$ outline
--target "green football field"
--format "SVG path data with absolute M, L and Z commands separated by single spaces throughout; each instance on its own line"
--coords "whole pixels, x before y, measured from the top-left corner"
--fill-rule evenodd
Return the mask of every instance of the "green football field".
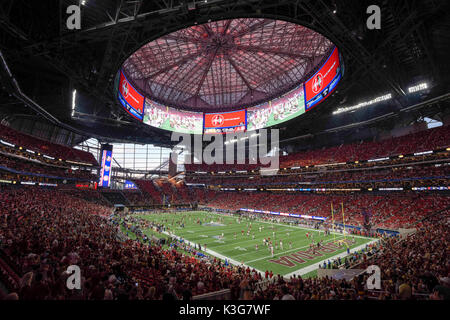
M 167 213 L 156 213 L 134 214 L 133 217 L 161 223 L 168 227 L 175 235 L 193 243 L 200 244 L 203 248 L 206 244 L 207 254 L 216 256 L 222 259 L 227 259 L 232 263 L 244 264 L 263 272 L 267 270 L 271 271 L 275 274 L 286 275 L 297 271 L 303 274 L 312 274 L 312 270 L 316 269 L 321 261 L 326 260 L 336 255 L 347 251 L 347 246 L 351 249 L 364 245 L 375 239 L 363 237 L 345 235 L 337 233 L 326 236 L 316 230 L 301 227 L 255 220 L 251 220 L 244 218 L 238 224 L 238 217 L 202 211 L 191 211 L 187 212 Z M 263 245 L 263 238 L 269 238 L 274 244 L 274 253 L 273 258 L 268 246 Z M 149 236 L 156 234 L 151 230 L 142 230 Z M 323 246 L 318 249 L 316 244 L 319 240 L 323 240 Z M 179 226 L 180 221 L 184 221 L 184 229 Z M 246 234 L 251 222 L 251 229 L 250 235 Z M 307 238 L 306 233 L 312 234 L 313 239 Z M 312 242 L 315 246 L 315 250 L 309 249 Z M 282 250 L 279 244 L 280 239 L 284 245 Z

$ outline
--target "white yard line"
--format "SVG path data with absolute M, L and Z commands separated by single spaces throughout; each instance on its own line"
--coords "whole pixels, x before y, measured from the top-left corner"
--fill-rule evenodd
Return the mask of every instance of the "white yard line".
M 265 273 L 251 266 L 246 264 L 273 257 L 271 255 L 260 258 L 254 260 L 246 261 L 246 263 L 242 263 L 229 257 L 223 255 L 217 252 L 210 249 L 202 250 L 211 255 L 215 256 L 223 260 L 227 260 L 230 264 L 247 268 L 254 269 L 258 272 L 264 277 Z M 329 260 L 333 260 L 347 256 L 347 251 L 341 253 L 310 265 L 301 269 L 297 269 L 297 270 L 288 274 L 284 275 L 285 278 L 289 278 L 295 274 L 296 276 L 303 275 L 312 271 L 318 269 L 318 265 Z M 309 230 L 319 232 L 319 230 L 300 226 L 283 224 L 256 220 L 255 223 L 262 223 L 272 225 L 276 225 L 288 228 L 295 228 L 303 230 Z M 363 249 L 366 246 L 379 241 L 379 238 L 366 243 L 352 249 L 350 249 L 350 253 Z M 167 235 L 176 237 L 177 239 L 181 239 L 192 246 L 197 244 L 179 236 L 163 231 L 162 233 Z M 309 245 L 307 246 L 301 247 L 281 252 L 274 255 L 274 258 L 279 255 L 286 254 L 286 253 L 309 247 Z M 331 232 L 330 233 L 339 236 L 335 238 L 343 237 L 343 233 Z M 350 235 L 353 237 L 363 239 L 369 239 L 368 237 L 364 237 L 355 235 Z M 223 214 L 212 212 L 207 212 L 219 216 L 223 216 Z M 224 244 L 215 247 L 225 246 L 231 244 Z M 248 252 L 241 254 L 236 256 L 246 255 Z M 244 242 L 251 241 L 255 241 L 253 240 L 245 240 Z M 205 231 L 207 233 L 213 231 Z M 225 215 L 231 218 L 232 216 Z
M 233 265 L 237 266 L 241 266 L 247 268 L 253 269 L 255 270 L 263 276 L 265 275 L 265 273 L 251 266 L 242 263 L 223 255 L 216 252 L 212 250 L 207 248 L 206 251 L 204 248 L 203 251 L 204 251 L 211 255 L 215 256 L 223 260 L 226 260 Z M 196 244 L 192 242 L 181 237 L 175 235 L 171 235 L 163 230 L 162 234 L 163 233 L 169 236 L 173 236 L 177 238 L 177 239 L 181 239 L 185 242 L 192 246 Z
M 332 261 L 339 258 L 339 257 L 343 258 L 348 255 L 346 251 L 318 262 L 312 264 L 308 266 L 285 275 L 283 276 L 287 279 L 294 275 L 299 276 L 306 274 L 315 270 L 318 269 L 318 265 L 321 265 L 329 260 Z M 350 249 L 350 254 L 360 250 L 371 244 L 375 243 L 381 240 L 377 239 L 367 243 L 365 243 L 352 249 Z

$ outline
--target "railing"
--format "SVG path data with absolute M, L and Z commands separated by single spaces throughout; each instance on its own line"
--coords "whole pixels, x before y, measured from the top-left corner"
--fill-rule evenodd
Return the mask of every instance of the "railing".
M 224 289 L 218 291 L 212 292 L 194 296 L 193 295 L 192 300 L 230 300 L 231 298 L 231 290 L 229 289 Z

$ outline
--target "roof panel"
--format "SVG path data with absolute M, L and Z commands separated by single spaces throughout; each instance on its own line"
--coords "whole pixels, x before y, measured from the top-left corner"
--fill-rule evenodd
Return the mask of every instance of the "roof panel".
M 193 104 L 200 99 L 211 105 L 207 111 L 220 110 L 230 110 L 243 107 L 242 103 L 258 103 L 281 95 L 294 86 L 303 82 L 306 75 L 314 66 L 312 62 L 321 60 L 333 45 L 329 40 L 316 32 L 303 26 L 284 21 L 259 18 L 242 18 L 216 21 L 179 30 L 163 36 L 146 44 L 127 59 L 123 65 L 123 69 L 129 79 L 142 86 L 137 88 L 144 94 L 162 103 L 183 109 L 205 111 L 204 103 L 202 107 Z M 251 101 L 254 91 L 258 91 L 258 101 Z M 189 99 L 195 96 L 199 99 Z M 136 82 L 132 80 L 146 80 Z

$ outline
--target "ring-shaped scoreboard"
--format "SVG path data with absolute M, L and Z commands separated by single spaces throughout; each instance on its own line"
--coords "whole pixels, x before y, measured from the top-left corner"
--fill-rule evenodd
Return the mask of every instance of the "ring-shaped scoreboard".
M 116 78 L 115 93 L 120 103 L 131 116 L 145 124 L 165 130 L 191 134 L 218 134 L 234 132 L 250 131 L 270 127 L 295 118 L 312 109 L 325 100 L 336 88 L 343 75 L 342 59 L 337 47 L 331 45 L 328 51 L 328 55 L 323 57 L 318 65 L 314 67 L 315 72 L 308 72 L 313 75 L 306 78 L 293 89 L 265 102 L 247 107 L 235 108 L 229 111 L 205 112 L 186 110 L 179 106 L 175 107 L 154 100 L 151 95 L 131 83 L 143 83 L 138 81 L 131 81 L 127 76 L 127 70 L 121 67 Z M 237 40 L 230 37 L 222 39 L 215 37 L 210 44 L 206 39 L 202 42 L 205 52 L 201 52 L 202 56 L 213 55 L 210 51 L 214 49 L 214 59 L 228 60 L 233 61 L 229 57 L 231 50 L 244 50 L 242 43 L 236 44 Z M 272 48 L 261 47 L 261 53 L 255 52 L 262 57 L 265 50 L 270 54 L 289 54 L 284 52 L 278 53 Z M 258 48 L 247 48 L 252 39 L 245 42 L 245 50 L 258 50 Z M 244 80 L 249 77 L 241 71 L 236 73 Z M 233 64 L 234 70 L 239 71 L 239 67 Z M 190 42 L 189 37 L 185 35 L 185 41 Z M 296 57 L 296 52 L 291 52 L 292 56 Z M 197 63 L 199 64 L 203 61 L 199 59 Z M 217 57 L 218 51 L 222 56 Z M 226 65 L 222 63 L 224 70 Z M 170 70 L 170 66 L 164 68 Z M 225 30 L 220 33 L 229 32 Z M 193 65 L 192 70 L 197 66 Z M 248 87 L 252 86 L 248 82 Z

